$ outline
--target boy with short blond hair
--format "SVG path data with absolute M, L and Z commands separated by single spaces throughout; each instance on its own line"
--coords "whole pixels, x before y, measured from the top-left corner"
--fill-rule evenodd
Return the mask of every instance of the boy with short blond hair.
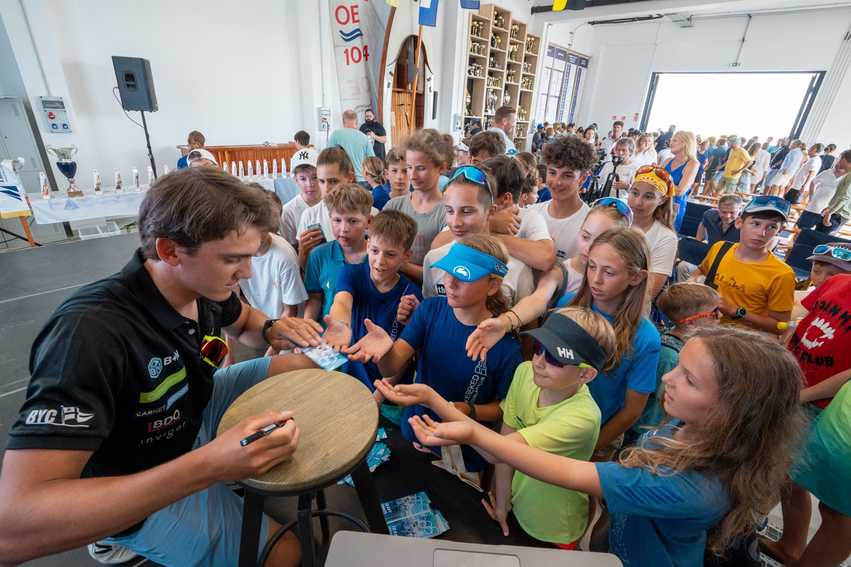
M 407 171 L 405 156 L 404 152 L 396 148 L 394 148 L 387 152 L 385 162 L 385 177 L 387 180 L 389 188 L 389 198 L 392 199 L 400 196 L 404 196 L 410 194 L 410 183 Z
M 309 296 L 304 315 L 305 319 L 321 320 L 329 313 L 332 303 L 337 277 L 342 267 L 347 264 L 360 264 L 366 261 L 366 230 L 369 225 L 372 206 L 372 194 L 353 182 L 337 186 L 325 196 L 322 203 L 329 212 L 331 228 L 334 240 L 317 246 L 310 252 L 305 269 L 305 286 Z
M 403 296 L 413 294 L 420 300 L 419 286 L 398 271 L 412 256 L 411 248 L 417 233 L 417 223 L 406 214 L 395 210 L 386 210 L 375 216 L 370 223 L 366 263 L 343 266 L 336 281 L 333 303 L 326 321 L 328 328 L 324 336 L 329 345 L 341 350 L 367 334 L 365 319 L 381 327 L 395 340 L 404 326 L 396 319 L 400 301 Z M 373 391 L 375 380 L 381 379 L 381 373 L 375 363 L 348 362 L 346 372 L 362 381 Z
M 660 423 L 666 416 L 661 403 L 664 393 L 663 376 L 678 366 L 679 353 L 689 333 L 696 327 L 711 325 L 717 325 L 721 317 L 720 308 L 721 297 L 717 291 L 710 287 L 700 283 L 690 282 L 683 282 L 671 285 L 662 291 L 656 300 L 656 306 L 675 326 L 661 335 L 661 344 L 657 375 L 657 388 L 655 394 L 650 395 L 642 415 L 632 428 L 634 434 L 639 435 Z

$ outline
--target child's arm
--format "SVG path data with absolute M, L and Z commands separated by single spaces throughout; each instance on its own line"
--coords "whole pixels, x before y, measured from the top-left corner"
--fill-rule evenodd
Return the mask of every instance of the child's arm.
M 512 484 L 514 470 L 510 465 L 503 463 L 496 463 L 494 471 L 493 489 L 489 495 L 490 502 L 486 499 L 481 500 L 490 517 L 498 522 L 502 530 L 504 536 L 509 536 L 509 531 L 507 520 L 507 514 L 511 510 Z M 521 442 L 525 442 L 523 438 L 503 422 L 500 434 Z
M 320 293 L 309 293 L 309 298 L 305 306 L 304 319 L 318 321 L 322 311 L 323 295 L 320 291 Z
M 430 387 L 424 384 L 396 385 L 394 386 L 390 380 L 375 381 L 376 389 L 388 400 L 398 405 L 408 406 L 413 405 L 421 405 L 431 408 L 443 421 L 457 421 L 470 419 L 470 404 L 466 402 L 451 402 L 446 400 Z M 475 404 L 476 419 L 487 422 L 498 421 L 502 419 L 502 411 L 499 405 L 499 401 L 494 401 L 486 404 Z
M 767 332 L 778 335 L 782 335 L 786 329 L 778 329 L 778 322 L 788 322 L 791 317 L 791 310 L 783 312 L 768 311 L 766 315 L 759 315 L 748 310 L 743 318 L 737 320 L 757 330 Z M 726 302 L 723 298 L 719 307 L 721 312 L 728 317 L 735 316 L 738 306 Z
M 595 496 L 602 497 L 602 491 L 598 474 L 594 464 L 548 453 L 503 436 L 474 421 L 436 423 L 426 415 L 423 420 L 418 416 L 413 416 L 409 421 L 419 441 L 424 445 L 441 446 L 452 444 L 468 444 L 485 451 L 500 461 L 510 465 L 515 469 L 543 482 L 586 493 Z
M 298 313 L 299 305 L 290 305 L 282 304 L 282 316 L 287 317 L 297 317 Z
M 352 294 L 347 291 L 340 291 L 335 294 L 333 302 L 328 314 L 325 318 L 326 330 L 323 337 L 328 345 L 338 351 L 350 346 L 352 337 L 351 322 L 351 316 L 353 300 Z
M 514 314 L 507 312 L 502 314 L 497 317 L 488 319 L 480 323 L 475 331 L 469 335 L 466 344 L 467 355 L 474 360 L 483 359 L 489 350 L 506 334 L 511 330 L 512 326 L 517 327 L 519 317 L 519 326 L 526 325 L 546 313 L 550 300 L 562 282 L 563 275 L 561 269 L 555 267 L 544 274 L 534 292 L 520 300 L 512 309 Z
M 504 244 L 508 251 L 509 255 L 515 258 L 535 270 L 542 271 L 548 270 L 553 267 L 556 259 L 554 242 L 550 239 L 536 240 L 530 240 L 522 238 L 509 234 L 497 234 L 497 238 Z
M 638 392 L 628 387 L 626 389 L 624 406 L 616 413 L 611 417 L 601 429 L 595 449 L 596 451 L 606 447 L 631 427 L 640 417 L 645 407 L 649 394 Z
M 800 402 L 805 403 L 823 399 L 832 398 L 851 377 L 851 367 L 839 373 L 833 375 L 821 382 L 813 386 L 802 389 L 800 396 Z

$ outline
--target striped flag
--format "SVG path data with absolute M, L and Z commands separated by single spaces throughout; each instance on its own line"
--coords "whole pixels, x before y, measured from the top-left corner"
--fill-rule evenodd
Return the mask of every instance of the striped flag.
M 461 9 L 479 10 L 480 6 L 480 0 L 460 0 Z
M 438 0 L 420 0 L 419 13 L 419 25 L 426 26 L 436 27 L 438 7 Z

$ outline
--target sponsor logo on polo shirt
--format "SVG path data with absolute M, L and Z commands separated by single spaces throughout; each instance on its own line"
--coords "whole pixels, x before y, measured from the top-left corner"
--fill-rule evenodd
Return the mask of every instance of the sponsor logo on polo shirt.
M 58 409 L 35 409 L 30 411 L 26 418 L 25 423 L 28 425 L 50 425 L 59 427 L 80 428 L 88 428 L 92 426 L 88 423 L 94 417 L 94 413 L 87 413 L 82 411 L 76 406 L 68 406 L 60 405 Z
M 157 357 L 150 358 L 147 369 L 149 375 L 152 380 L 157 380 L 166 366 L 180 359 L 180 354 L 176 349 L 172 354 L 163 358 Z
M 179 408 L 174 413 L 161 419 L 157 419 L 148 423 L 147 432 L 152 433 L 162 429 L 170 427 L 178 423 L 182 418 Z

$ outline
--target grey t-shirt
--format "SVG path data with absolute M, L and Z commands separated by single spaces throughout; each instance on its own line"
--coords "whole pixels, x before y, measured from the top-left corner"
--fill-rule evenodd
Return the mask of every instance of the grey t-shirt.
M 392 199 L 385 205 L 384 210 L 396 210 L 404 213 L 413 218 L 417 225 L 417 234 L 412 247 L 412 255 L 411 262 L 422 266 L 425 255 L 430 249 L 432 241 L 441 230 L 446 226 L 445 215 L 445 207 L 443 202 L 438 203 L 429 213 L 418 213 L 413 207 L 410 196 L 404 195 Z

